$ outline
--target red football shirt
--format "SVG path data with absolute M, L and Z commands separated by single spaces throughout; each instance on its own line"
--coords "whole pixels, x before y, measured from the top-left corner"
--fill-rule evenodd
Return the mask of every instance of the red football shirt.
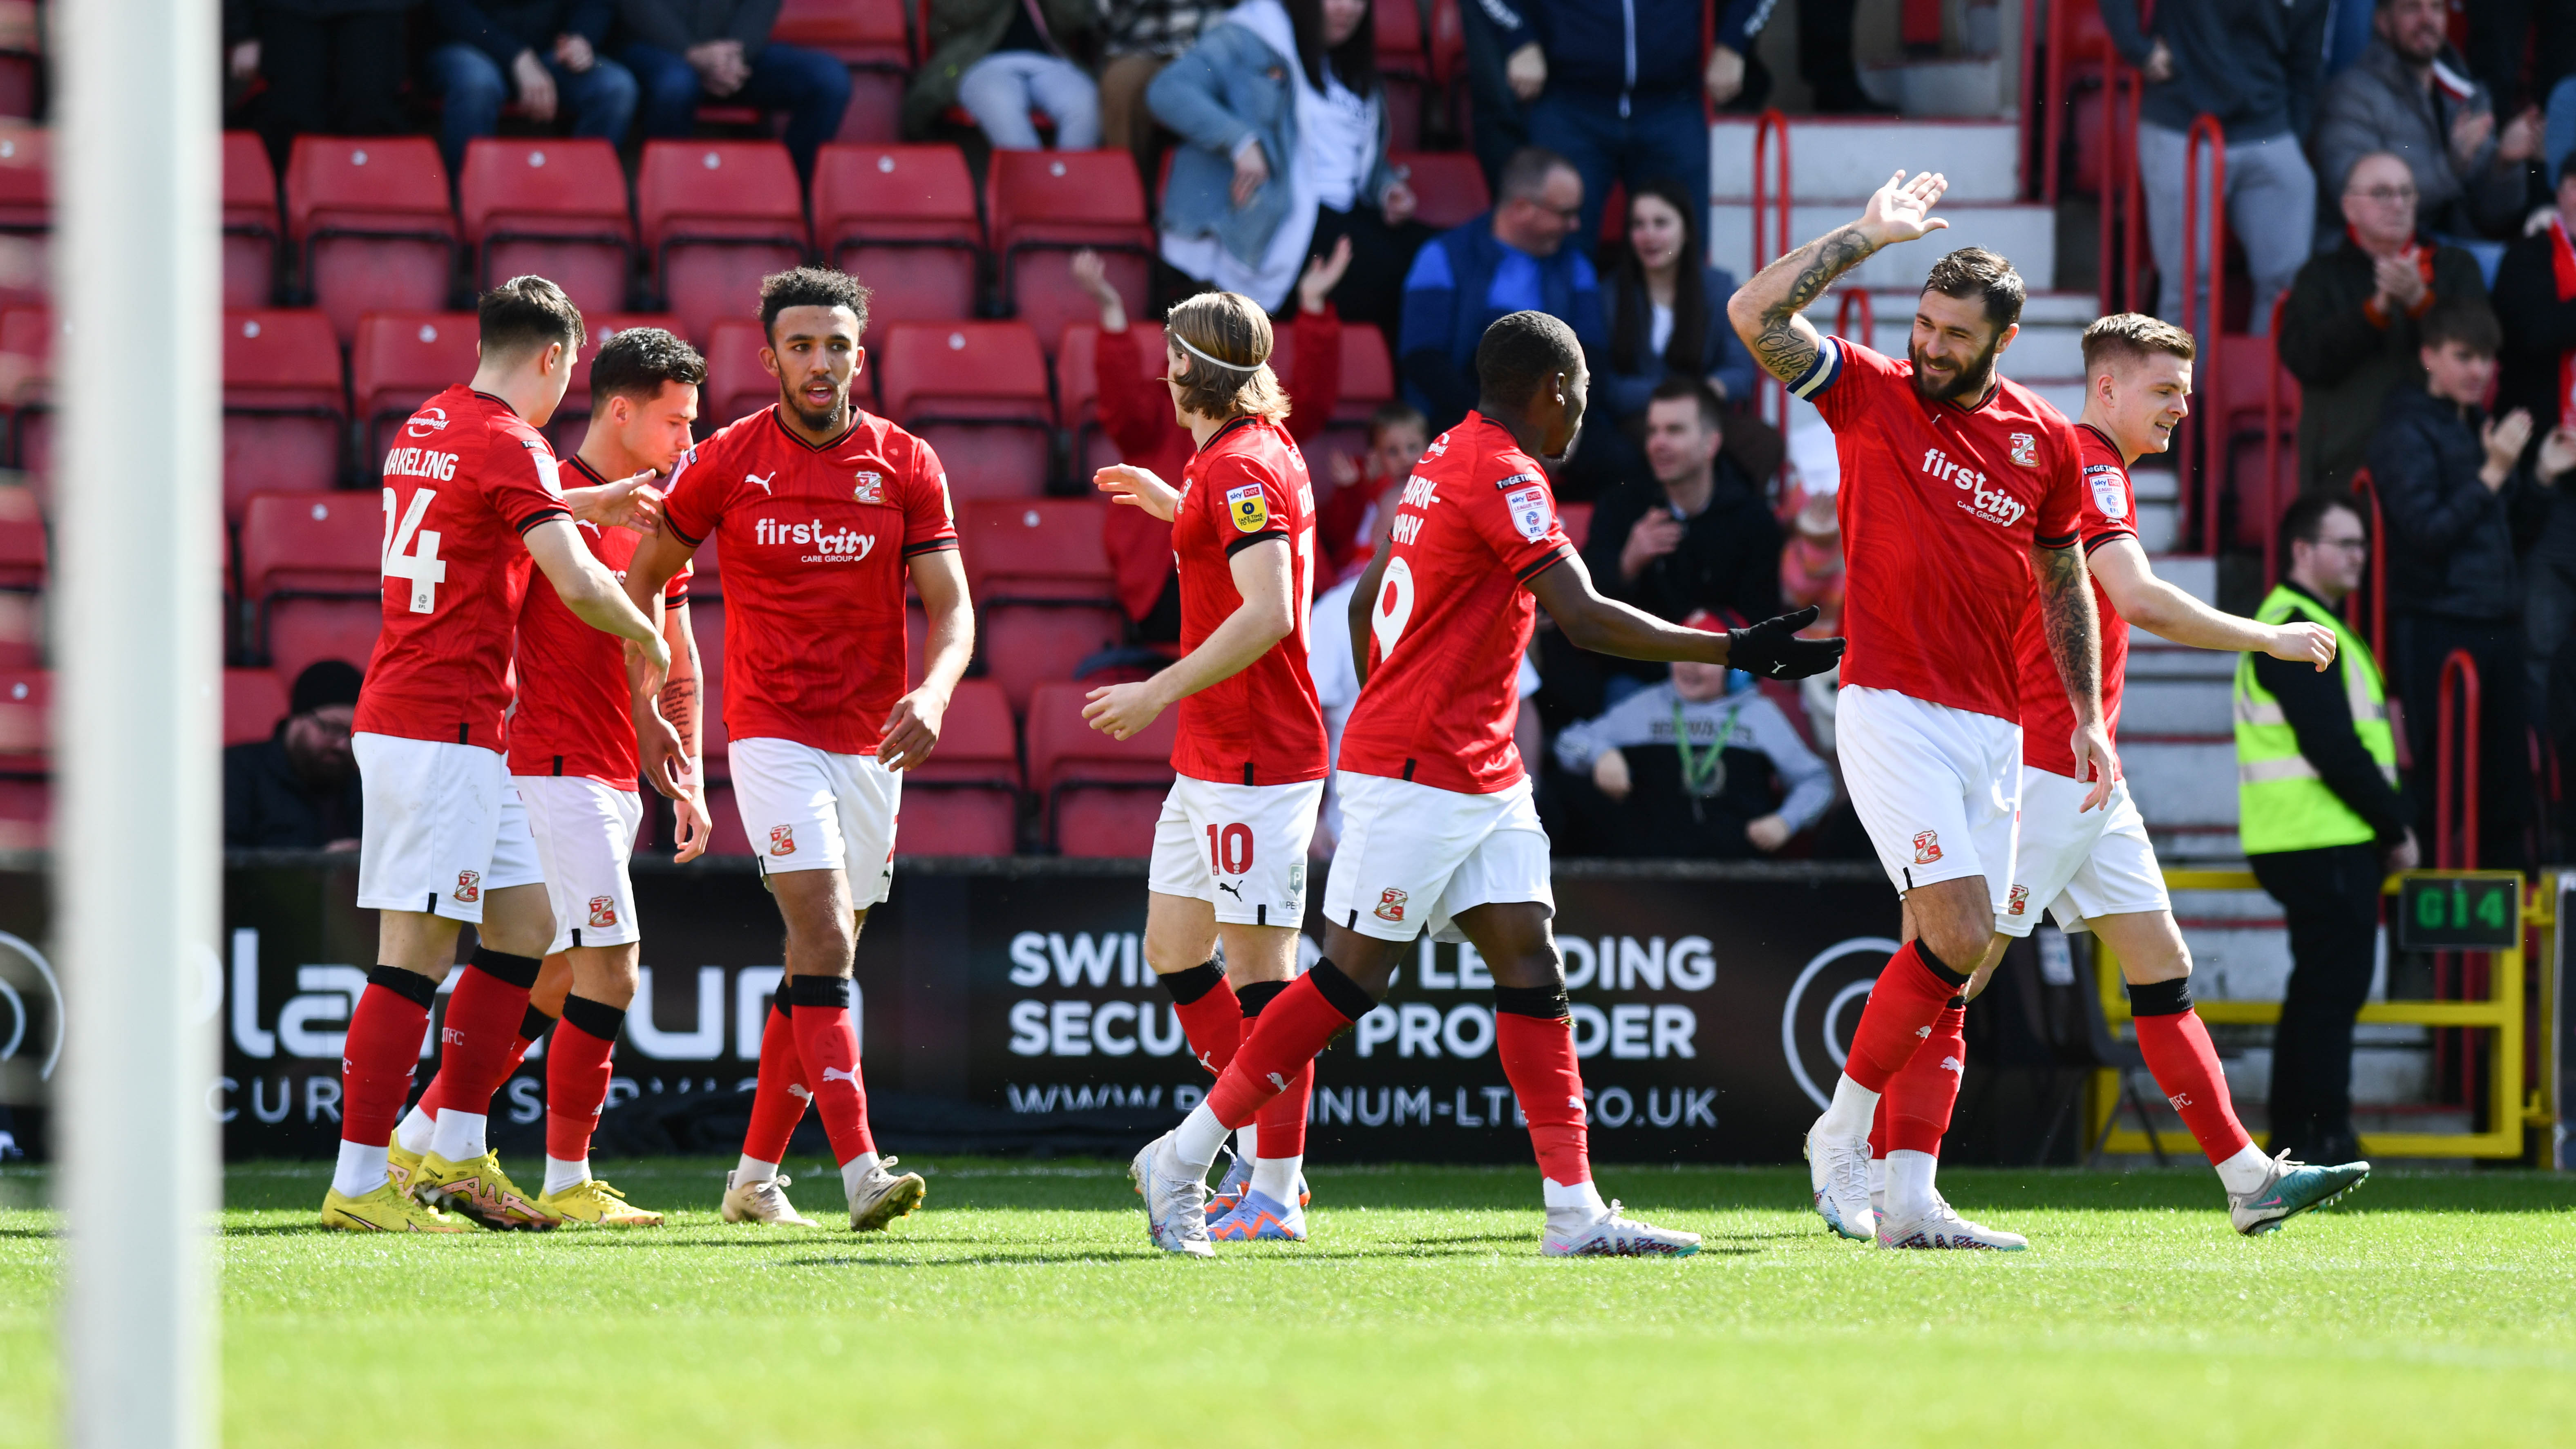
M 925 552 L 958 547 L 944 470 L 930 446 L 887 420 L 860 411 L 842 436 L 818 447 L 791 433 L 773 405 L 724 427 L 682 460 L 665 502 L 665 526 L 693 549 L 718 537 L 725 584 L 725 723 L 731 739 L 781 738 L 840 755 L 873 753 L 906 680 L 906 560 Z
M 1503 426 L 1473 411 L 1431 445 L 1402 488 L 1391 538 L 1391 556 L 1371 612 L 1370 671 L 1342 738 L 1340 769 L 1402 779 L 1460 793 L 1493 793 L 1517 784 L 1525 774 L 1513 737 L 1519 709 L 1518 670 L 1532 633 L 1536 603 L 1524 584 L 1574 551 L 1559 518 L 1544 470 Z
M 1975 409 L 1923 399 L 1913 387 L 1913 365 L 1838 338 L 1826 338 L 1815 365 L 1790 390 L 1814 403 L 1836 434 L 1841 481 L 1837 502 L 1847 567 L 1842 684 L 1888 689 L 1931 703 L 2019 721 L 2021 696 L 2015 646 L 2024 609 L 2035 588 L 2027 555 L 2033 542 L 2061 548 L 2075 542 L 2079 487 L 2072 425 L 2054 407 L 2007 378 Z
M 367 668 L 355 716 L 355 731 L 504 749 L 511 639 L 533 563 L 520 538 L 530 526 L 569 515 L 561 497 L 556 460 L 543 436 L 500 399 L 458 385 L 437 394 L 411 416 L 383 461 L 383 624 Z
M 1316 536 L 1312 484 L 1300 451 L 1282 427 L 1259 419 L 1237 419 L 1212 435 L 1186 466 L 1171 535 L 1181 594 L 1181 648 L 1195 649 L 1243 604 L 1229 567 L 1235 552 L 1264 540 L 1281 540 L 1290 547 L 1296 627 L 1246 669 L 1180 701 L 1173 767 L 1182 776 L 1231 784 L 1268 785 L 1321 779 L 1329 768 L 1322 712 L 1308 669 L 1308 618 L 1314 587 Z
M 516 663 L 517 702 L 509 735 L 509 768 L 512 775 L 588 776 L 622 791 L 638 789 L 638 756 L 622 639 L 594 628 L 573 614 L 547 579 L 531 579 L 517 624 Z M 601 565 L 622 581 L 640 538 L 635 532 L 576 521 L 576 528 Z M 685 601 L 694 565 L 685 564 L 665 589 L 666 607 Z M 566 460 L 578 488 L 610 482 L 577 456 Z
M 2035 592 L 2025 607 L 2018 650 L 2022 682 L 2023 757 L 2026 763 L 2073 779 L 2075 772 L 2071 746 L 2074 712 L 2046 643 Z M 2079 451 L 2083 491 L 2079 515 L 2080 538 L 2086 555 L 2113 538 L 2136 537 L 2134 487 L 2116 446 L 2093 427 L 2078 424 L 2074 430 Z M 2100 680 L 2104 722 L 2115 744 L 2128 648 L 2128 627 L 2097 580 L 2092 584 L 2100 621 Z

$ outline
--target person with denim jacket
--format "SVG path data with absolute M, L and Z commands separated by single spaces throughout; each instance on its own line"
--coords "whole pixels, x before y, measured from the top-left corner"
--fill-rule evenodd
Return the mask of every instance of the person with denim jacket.
M 1198 44 L 1157 75 L 1146 96 L 1155 117 L 1182 137 L 1161 206 L 1162 251 L 1165 261 L 1196 280 L 1252 297 L 1274 313 L 1282 308 L 1310 258 L 1329 255 L 1344 236 L 1352 239 L 1352 263 L 1329 300 L 1346 321 L 1374 323 L 1391 336 L 1401 311 L 1401 281 L 1428 230 L 1413 223 L 1414 193 L 1387 161 L 1388 126 L 1366 0 L 1249 0 L 1203 31 Z

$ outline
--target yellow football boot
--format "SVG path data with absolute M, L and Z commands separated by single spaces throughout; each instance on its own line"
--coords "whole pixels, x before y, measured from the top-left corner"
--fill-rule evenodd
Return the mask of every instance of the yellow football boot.
M 542 1195 L 537 1202 L 538 1209 L 556 1214 L 562 1221 L 616 1228 L 660 1226 L 664 1223 L 664 1214 L 635 1207 L 626 1202 L 623 1193 L 594 1177 L 559 1192 Z
M 461 1163 L 450 1162 L 433 1151 L 423 1157 L 411 1179 L 411 1193 L 417 1199 L 495 1230 L 545 1231 L 560 1225 L 561 1217 L 538 1205 L 536 1197 L 519 1189 L 502 1170 L 496 1152 Z
M 459 1233 L 472 1231 L 470 1225 L 410 1198 L 390 1180 L 373 1191 L 352 1199 L 336 1190 L 328 1191 L 319 1219 L 323 1228 L 348 1231 L 369 1231 Z
M 392 1184 L 400 1191 L 409 1194 L 412 1177 L 416 1174 L 424 1155 L 406 1150 L 396 1135 L 388 1141 L 387 1171 Z

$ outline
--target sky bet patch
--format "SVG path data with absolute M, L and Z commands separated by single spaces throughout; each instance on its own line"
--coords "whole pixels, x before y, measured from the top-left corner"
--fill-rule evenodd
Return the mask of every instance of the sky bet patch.
M 1261 531 L 1269 523 L 1269 513 L 1262 487 L 1256 483 L 1243 485 L 1229 490 L 1225 495 L 1230 515 L 1239 532 L 1249 534 Z

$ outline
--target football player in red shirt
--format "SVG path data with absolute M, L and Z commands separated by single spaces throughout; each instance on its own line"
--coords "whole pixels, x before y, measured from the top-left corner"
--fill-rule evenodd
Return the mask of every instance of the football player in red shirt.
M 2023 737 L 2022 820 L 2011 890 L 1997 928 L 2010 937 L 2030 934 L 2044 906 L 2067 932 L 2092 931 L 2121 963 L 2144 1063 L 2216 1169 L 2238 1232 L 2259 1235 L 2347 1190 L 2368 1174 L 2368 1164 L 2310 1165 L 2262 1153 L 2239 1124 L 2209 1033 L 2190 1004 L 2190 963 L 2149 837 L 2125 779 L 2116 781 L 2105 809 L 2086 812 L 2068 748 L 2074 725 L 2066 692 L 2058 686 L 2035 597 L 2025 606 L 2019 637 Z M 2164 452 L 2188 409 L 2195 345 L 2189 333 L 2152 317 L 2126 312 L 2098 319 L 2083 334 L 2087 397 L 2077 430 L 2083 481 L 2079 528 L 2101 618 L 2103 718 L 2116 737 L 2130 623 L 2178 644 L 2331 665 L 2337 644 L 2330 628 L 2301 622 L 2272 625 L 2220 612 L 2154 574 L 2135 528 L 2135 494 L 2127 469 L 2143 454 Z M 1886 1171 L 1881 1238 L 1929 1237 L 1938 1147 L 1958 1094 L 1966 1049 L 1958 1009 L 1949 1009 L 1885 1090 L 1871 1140 Z M 1974 998 L 1991 965 L 1969 985 Z
M 839 271 L 802 267 L 762 281 L 763 363 L 781 383 L 778 403 L 726 426 L 684 459 L 665 499 L 663 528 L 636 548 L 624 582 L 630 598 L 649 613 L 700 544 L 716 538 L 726 581 L 724 718 L 739 816 L 786 925 L 786 977 L 764 1032 L 751 1126 L 722 1204 L 727 1219 L 811 1225 L 786 1202 L 777 1168 L 809 1095 L 829 1132 L 855 1231 L 877 1231 L 920 1204 L 926 1184 L 877 1153 L 869 1132 L 852 1002 L 854 946 L 868 909 L 888 897 L 902 776 L 934 749 L 946 706 L 973 649 L 973 623 L 943 468 L 927 443 L 852 404 L 870 293 Z M 906 580 L 928 613 L 928 657 L 921 685 L 906 691 Z M 636 702 L 644 774 L 665 781 L 674 744 L 641 694 Z
M 1830 1104 L 1807 1138 L 1813 1202 L 1837 1234 L 1893 1246 L 2024 1248 L 2026 1240 L 1964 1221 L 1932 1195 L 1922 1231 L 1897 1242 L 1881 1234 L 1869 1200 L 1869 1133 L 1879 1095 L 2002 941 L 1996 925 L 2008 909 L 2021 781 L 2021 665 L 2014 645 L 2034 589 L 2051 662 L 2072 707 L 2071 775 L 2090 786 L 2078 808 L 2100 808 L 2117 774 L 2099 702 L 2099 628 L 2078 539 L 2079 465 L 2073 427 L 2051 405 L 1997 372 L 1997 360 L 2017 335 L 2023 283 L 2005 259 L 1971 247 L 1938 259 L 1919 297 L 1906 360 L 1899 362 L 1845 339 L 1821 337 L 1802 313 L 1834 280 L 1877 251 L 1947 226 L 1928 214 L 1947 184 L 1937 173 L 1897 174 L 1871 198 L 1860 218 L 1770 264 L 1730 300 L 1730 319 L 1768 371 L 1817 407 L 1836 434 L 1842 483 L 1836 499 L 1848 565 L 1844 626 L 1851 641 L 1838 692 L 1837 739 L 1847 787 L 1888 877 L 1902 894 L 1905 943 L 1876 981 Z
M 1477 410 L 1432 443 L 1399 497 L 1388 546 L 1377 553 L 1354 596 L 1349 624 L 1363 688 L 1343 737 L 1338 783 L 1346 823 L 1326 887 L 1324 955 L 1269 1005 L 1205 1101 L 1175 1130 L 1141 1150 L 1131 1167 L 1158 1247 L 1207 1256 L 1203 1178 L 1222 1139 L 1290 1085 L 1330 1039 L 1376 1006 L 1419 934 L 1473 942 L 1495 979 L 1497 1053 L 1533 1137 L 1547 1212 L 1543 1251 L 1551 1255 L 1677 1255 L 1696 1251 L 1698 1236 L 1637 1223 L 1600 1197 L 1591 1179 L 1580 1070 L 1573 1047 L 1563 966 L 1548 924 L 1553 912 L 1548 845 L 1514 739 L 1520 667 L 1540 605 L 1577 646 L 1626 657 L 1724 664 L 1775 679 L 1797 678 L 1833 667 L 1843 641 L 1796 639 L 1812 611 L 1721 634 L 1678 627 L 1599 595 L 1561 526 L 1541 459 L 1562 462 L 1579 436 L 1589 386 L 1579 343 L 1563 321 L 1527 310 L 1497 319 L 1479 341 Z
M 406 1185 L 390 1180 L 387 1157 L 437 988 L 452 969 L 459 923 L 477 923 L 479 946 L 453 993 L 442 1032 L 442 1065 L 465 1079 L 497 1082 L 554 926 L 524 815 L 504 772 L 506 668 L 532 561 L 581 623 L 629 641 L 641 672 L 659 680 L 669 656 L 655 621 L 633 606 L 580 539 L 573 514 L 614 525 L 652 506 L 635 478 L 569 498 L 541 428 L 562 399 L 583 331 L 579 313 L 551 281 L 521 276 L 481 297 L 479 363 L 471 384 L 445 390 L 412 414 L 384 461 L 384 621 L 362 689 L 352 736 L 366 797 L 356 905 L 380 911 L 380 959 L 351 1016 L 343 1058 L 342 1144 L 322 1213 L 324 1226 L 355 1230 L 462 1231 L 440 1204 L 494 1227 L 552 1227 L 558 1220 L 510 1183 L 482 1142 L 483 1115 L 460 1113 Z
M 1084 713 L 1095 728 L 1125 740 L 1177 705 L 1174 781 L 1155 832 L 1144 949 L 1202 1066 L 1220 1074 L 1265 1007 L 1294 979 L 1305 904 L 1305 864 L 1328 769 L 1323 718 L 1306 661 L 1317 546 L 1312 478 L 1283 424 L 1290 402 L 1267 364 L 1274 340 L 1269 318 L 1249 297 L 1221 292 L 1197 295 L 1172 308 L 1164 325 L 1171 406 L 1196 445 L 1177 490 L 1141 466 L 1104 467 L 1095 482 L 1118 502 L 1168 524 L 1180 592 L 1182 658 L 1147 681 L 1096 688 Z M 1306 1238 L 1300 1182 L 1312 1063 L 1241 1134 L 1229 1213 L 1209 1230 L 1216 1239 Z

